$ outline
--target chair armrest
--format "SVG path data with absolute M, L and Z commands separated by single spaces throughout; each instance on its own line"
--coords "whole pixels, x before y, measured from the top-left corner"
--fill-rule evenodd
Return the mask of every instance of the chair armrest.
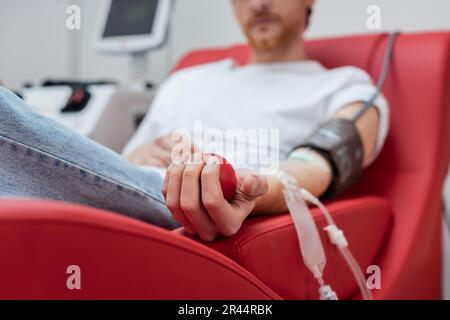
M 318 288 L 317 283 L 303 263 L 294 226 L 289 214 L 274 216 L 249 218 L 237 235 L 229 238 L 222 238 L 208 246 L 228 256 L 253 274 L 282 297 L 286 299 L 318 299 Z M 392 217 L 390 206 L 386 200 L 376 197 L 365 197 L 330 203 L 327 206 L 337 225 L 343 230 L 349 242 L 349 246 L 364 272 L 369 265 L 376 264 L 378 255 L 389 233 Z M 337 292 L 341 299 L 349 298 L 356 293 L 357 286 L 349 270 L 335 247 L 331 245 L 326 234 L 322 229 L 325 225 L 325 220 L 317 209 L 313 209 L 312 213 L 320 231 L 327 257 L 327 264 L 325 270 L 325 279 Z
M 160 228 L 126 217 L 91 208 L 50 202 L 15 200 L 0 200 L 0 255 L 1 259 L 0 288 L 0 299 L 264 299 L 277 299 L 281 298 L 243 268 L 223 255 L 196 242 Z M 68 290 L 66 283 L 70 275 L 66 272 L 69 265 L 76 265 L 80 267 L 81 290 Z

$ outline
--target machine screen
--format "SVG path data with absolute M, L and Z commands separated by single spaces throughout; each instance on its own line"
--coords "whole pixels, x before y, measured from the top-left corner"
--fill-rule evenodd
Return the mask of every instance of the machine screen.
M 120 36 L 141 35 L 152 33 L 155 18 L 158 5 L 158 0 L 112 0 L 111 7 L 107 20 L 106 26 L 103 34 L 103 38 Z

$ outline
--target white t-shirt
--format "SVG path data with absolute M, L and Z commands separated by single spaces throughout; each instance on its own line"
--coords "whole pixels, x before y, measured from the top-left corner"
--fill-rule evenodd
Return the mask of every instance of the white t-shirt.
M 355 67 L 345 67 L 328 70 L 317 61 L 279 62 L 238 66 L 231 58 L 221 61 L 202 65 L 182 70 L 171 76 L 161 87 L 148 114 L 135 135 L 129 142 L 124 151 L 124 156 L 159 137 L 180 129 L 190 133 L 194 143 L 202 150 L 223 155 L 237 167 L 261 168 L 276 167 L 292 149 L 300 144 L 322 123 L 333 116 L 339 109 L 352 103 L 370 99 L 376 89 L 367 73 Z M 380 114 L 380 119 L 376 149 L 372 157 L 372 162 L 383 146 L 388 131 L 389 121 L 389 112 L 386 100 L 381 95 L 375 102 Z

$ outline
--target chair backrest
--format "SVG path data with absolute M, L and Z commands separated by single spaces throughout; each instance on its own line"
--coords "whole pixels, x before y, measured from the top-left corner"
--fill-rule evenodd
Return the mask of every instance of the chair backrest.
M 425 172 L 430 176 L 443 178 L 446 174 L 450 155 L 450 37 L 450 31 L 439 33 L 430 33 L 401 35 L 397 40 L 393 62 L 383 90 L 391 105 L 391 128 L 384 150 L 367 174 L 384 172 L 389 173 L 387 181 L 378 176 L 375 182 L 367 178 L 357 189 L 389 196 L 391 174 L 398 172 Z M 374 81 L 378 79 L 387 43 L 387 34 L 359 36 L 308 41 L 306 45 L 309 57 L 318 60 L 328 68 L 352 65 L 365 70 L 373 77 Z M 189 53 L 180 60 L 175 69 L 178 70 L 231 57 L 243 66 L 248 62 L 250 50 L 246 44 L 224 48 L 199 50 Z
M 373 165 L 365 171 L 362 181 L 346 195 L 353 196 L 370 194 L 382 196 L 390 201 L 395 216 L 391 234 L 380 262 L 386 271 L 383 275 L 387 283 L 405 283 L 427 269 L 428 273 L 440 273 L 440 214 L 443 183 L 447 174 L 450 156 L 450 32 L 435 32 L 437 33 L 403 34 L 398 37 L 395 48 L 393 61 L 383 91 L 390 104 L 391 116 L 390 132 L 384 149 Z M 306 46 L 309 57 L 318 60 L 325 66 L 329 68 L 352 65 L 366 70 L 376 82 L 379 75 L 388 39 L 387 34 L 378 34 L 308 41 Z M 175 70 L 232 57 L 241 65 L 248 63 L 250 50 L 246 44 L 226 48 L 201 50 L 189 53 L 180 60 Z M 421 282 L 424 294 L 438 291 L 440 276 L 436 275 L 427 282 Z M 395 289 L 385 291 L 395 295 Z

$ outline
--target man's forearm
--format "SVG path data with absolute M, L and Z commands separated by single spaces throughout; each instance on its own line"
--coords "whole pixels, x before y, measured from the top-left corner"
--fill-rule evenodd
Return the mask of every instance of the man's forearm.
M 296 178 L 300 186 L 306 189 L 318 197 L 322 196 L 327 190 L 333 178 L 333 172 L 329 163 L 323 156 L 316 152 L 305 149 L 301 149 L 305 156 L 295 160 L 289 160 L 281 166 L 281 170 Z M 356 124 L 362 141 L 364 153 L 364 165 L 368 164 L 372 156 L 376 145 L 379 122 L 379 114 L 377 108 L 374 106 L 361 117 Z M 269 192 L 257 200 L 253 213 L 256 214 L 271 214 L 285 212 L 287 209 L 282 192 L 282 184 L 273 177 L 268 177 Z M 339 110 L 334 117 L 339 118 L 352 119 L 357 112 L 365 105 L 361 102 L 357 102 Z
M 291 159 L 282 164 L 281 170 L 295 178 L 300 186 L 306 189 L 318 197 L 325 193 L 331 182 L 333 173 L 331 168 L 327 160 L 317 153 L 308 150 L 305 157 L 301 157 L 298 159 Z M 261 214 L 276 214 L 288 211 L 283 195 L 283 186 L 279 180 L 274 176 L 268 176 L 269 190 L 265 195 L 257 199 L 255 206 L 252 214 L 256 215 Z

